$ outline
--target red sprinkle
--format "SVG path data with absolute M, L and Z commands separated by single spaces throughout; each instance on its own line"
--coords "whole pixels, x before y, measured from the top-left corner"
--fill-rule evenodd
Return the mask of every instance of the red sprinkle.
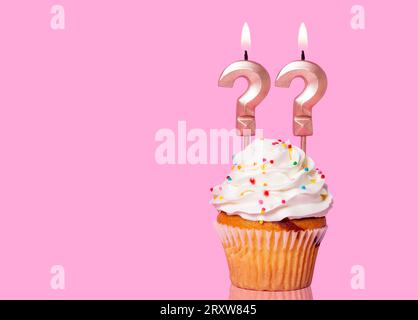
M 292 149 L 292 145 L 290 143 L 288 146 L 289 149 Z
M 264 192 L 264 196 L 268 197 L 269 195 L 269 191 L 265 190 Z
M 280 142 L 282 142 L 282 140 L 280 139 L 277 140 Z
M 274 162 L 274 160 L 270 160 L 270 163 L 273 164 Z
M 286 200 L 282 200 L 281 203 L 284 204 L 286 203 Z
M 278 142 L 273 142 L 272 145 L 278 145 L 280 143 Z
M 262 200 L 260 200 L 258 201 L 260 205 L 264 203 L 264 201 Z
M 210 191 L 213 192 L 213 188 L 210 188 Z
M 264 208 L 262 208 L 261 211 L 266 211 L 266 209 Z
M 250 178 L 249 181 L 250 179 L 250 183 L 254 185 L 256 181 L 255 180 L 254 178 Z
M 321 177 L 321 179 L 325 179 L 325 175 L 322 174 Z
M 265 162 L 267 161 L 264 157 L 262 161 Z

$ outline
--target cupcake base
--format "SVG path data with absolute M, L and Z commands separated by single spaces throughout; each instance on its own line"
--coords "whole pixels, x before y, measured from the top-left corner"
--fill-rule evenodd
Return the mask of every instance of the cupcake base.
M 257 222 L 244 220 L 238 216 L 229 216 L 220 212 L 215 226 L 224 248 L 227 259 L 232 284 L 240 288 L 255 290 L 284 291 L 301 289 L 310 286 L 312 280 L 315 262 L 318 250 L 327 228 L 325 218 L 313 218 L 280 222 L 266 222 L 261 225 Z
M 306 288 L 298 290 L 282 291 L 269 291 L 251 290 L 239 288 L 231 284 L 229 296 L 229 300 L 313 300 L 313 295 L 312 290 L 310 286 Z

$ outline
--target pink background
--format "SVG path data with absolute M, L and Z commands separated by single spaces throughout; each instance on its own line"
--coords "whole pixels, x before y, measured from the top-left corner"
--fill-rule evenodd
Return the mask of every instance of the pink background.
M 253 47 L 249 57 L 265 65 L 273 78 L 284 64 L 298 57 L 296 38 L 300 22 L 305 21 L 309 31 L 310 46 L 306 56 L 326 69 L 329 81 L 327 94 L 314 110 L 315 136 L 307 140 L 310 154 L 326 175 L 336 203 L 328 219 L 330 228 L 320 249 L 312 290 L 315 298 L 418 298 L 418 261 L 416 253 L 418 215 L 415 208 L 418 157 L 415 148 L 417 106 L 415 101 L 418 47 L 416 43 L 417 7 L 415 1 L 359 1 L 366 8 L 366 30 L 352 31 L 350 8 L 358 1 L 205 1 L 34 1 L 8 1 L 0 2 L 0 255 L 0 298 L 228 298 L 229 280 L 223 251 L 212 226 L 216 213 L 209 203 L 209 188 L 225 178 L 230 165 L 157 165 L 154 159 L 156 131 L 161 128 L 176 129 L 178 120 L 186 120 L 189 128 L 230 128 L 234 127 L 235 101 L 245 87 L 243 80 L 231 90 L 217 87 L 218 76 L 225 66 L 242 57 L 240 35 L 243 22 L 249 21 Z M 273 88 L 257 111 L 258 127 L 264 128 L 266 137 L 287 137 L 297 142 L 291 134 L 292 102 L 303 86 L 300 81 L 288 89 Z M 66 30 L 57 32 L 50 28 L 50 6 L 62 4 L 66 11 Z M 50 267 L 55 264 L 63 265 L 66 273 L 66 287 L 63 291 L 50 289 Z M 352 290 L 350 268 L 358 263 L 366 269 L 366 290 Z

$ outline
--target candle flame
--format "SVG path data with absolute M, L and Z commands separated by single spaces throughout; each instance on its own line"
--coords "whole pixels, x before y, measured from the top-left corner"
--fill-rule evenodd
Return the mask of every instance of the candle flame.
M 243 50 L 249 50 L 251 46 L 251 39 L 250 30 L 248 25 L 247 22 L 245 22 L 242 28 L 241 39 L 241 46 Z
M 299 29 L 298 40 L 299 51 L 300 50 L 306 50 L 308 46 L 308 35 L 306 25 L 302 22 Z

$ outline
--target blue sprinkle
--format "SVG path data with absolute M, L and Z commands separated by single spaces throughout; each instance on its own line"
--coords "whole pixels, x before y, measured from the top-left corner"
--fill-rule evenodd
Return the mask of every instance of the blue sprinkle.
M 304 185 L 302 185 L 301 188 L 302 190 L 306 190 L 306 186 Z
M 304 169 L 307 173 L 309 170 L 309 168 L 304 168 Z

